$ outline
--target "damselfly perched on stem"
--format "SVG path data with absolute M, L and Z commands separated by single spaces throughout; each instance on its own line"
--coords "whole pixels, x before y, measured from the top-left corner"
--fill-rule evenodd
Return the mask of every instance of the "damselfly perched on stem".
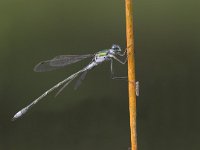
M 34 71 L 37 72 L 43 72 L 55 70 L 66 66 L 80 61 L 87 58 L 92 58 L 92 61 L 86 66 L 82 69 L 78 71 L 62 81 L 57 84 L 48 90 L 39 97 L 36 99 L 31 103 L 15 114 L 11 121 L 13 121 L 19 118 L 25 114 L 29 109 L 37 103 L 48 94 L 62 85 L 63 85 L 60 90 L 56 93 L 56 96 L 73 80 L 79 75 L 80 75 L 80 77 L 77 81 L 75 85 L 76 90 L 84 79 L 88 71 L 92 69 L 96 66 L 106 61 L 110 61 L 111 77 L 113 79 L 119 79 L 128 78 L 126 77 L 118 77 L 114 76 L 113 65 L 113 59 L 122 64 L 125 64 L 127 61 L 127 56 L 126 56 L 124 61 L 120 60 L 117 56 L 125 56 L 127 51 L 127 49 L 125 49 L 122 53 L 120 46 L 114 44 L 110 49 L 102 50 L 94 54 L 80 55 L 61 55 L 57 56 L 50 60 L 40 62 L 34 67 Z

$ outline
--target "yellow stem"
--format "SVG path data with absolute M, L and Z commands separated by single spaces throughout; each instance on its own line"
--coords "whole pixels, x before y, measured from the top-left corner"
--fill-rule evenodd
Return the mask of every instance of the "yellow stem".
M 129 99 L 129 104 L 130 122 L 131 140 L 131 150 L 137 150 L 137 146 L 136 127 L 136 101 L 135 82 L 135 62 L 134 49 L 134 45 L 133 20 L 133 5 L 132 0 L 125 0 L 126 18 L 126 33 L 128 52 L 127 50 L 128 60 L 128 77 L 129 83 L 128 81 Z

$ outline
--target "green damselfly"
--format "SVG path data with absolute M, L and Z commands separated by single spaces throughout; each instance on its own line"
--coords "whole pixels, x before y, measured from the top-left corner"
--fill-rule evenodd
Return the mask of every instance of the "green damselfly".
M 57 56 L 50 60 L 40 62 L 34 67 L 34 71 L 37 72 L 43 72 L 55 70 L 66 66 L 74 63 L 78 62 L 87 58 L 92 58 L 91 62 L 86 66 L 82 69 L 73 74 L 57 84 L 45 92 L 31 103 L 27 106 L 25 107 L 15 114 L 11 121 L 13 121 L 19 118 L 25 114 L 29 109 L 37 103 L 48 94 L 62 85 L 64 86 L 56 93 L 56 96 L 73 80 L 80 75 L 80 77 L 77 81 L 75 85 L 75 89 L 77 89 L 86 76 L 87 72 L 100 64 L 106 61 L 110 61 L 111 78 L 114 79 L 123 79 L 128 77 L 118 77 L 114 76 L 113 65 L 113 59 L 122 64 L 125 64 L 127 61 L 127 56 L 126 56 L 124 61 L 120 60 L 117 56 L 125 56 L 127 51 L 127 49 L 125 49 L 122 53 L 122 51 L 119 45 L 113 44 L 111 48 L 110 49 L 102 50 L 94 54 L 78 55 L 61 55 Z M 138 84 L 138 82 L 136 82 L 136 87 Z M 137 91 L 136 94 L 137 96 Z

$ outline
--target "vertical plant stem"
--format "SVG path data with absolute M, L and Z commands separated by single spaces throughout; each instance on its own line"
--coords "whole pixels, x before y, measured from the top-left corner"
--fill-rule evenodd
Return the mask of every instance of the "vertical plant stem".
M 127 50 L 128 60 L 128 77 L 129 83 L 128 81 L 129 99 L 129 104 L 130 122 L 131 140 L 131 150 L 137 150 L 137 146 L 136 127 L 136 101 L 135 82 L 135 64 L 134 45 L 134 35 L 133 30 L 134 32 L 133 21 L 133 5 L 132 0 L 125 0 L 126 18 L 126 33 L 128 52 Z

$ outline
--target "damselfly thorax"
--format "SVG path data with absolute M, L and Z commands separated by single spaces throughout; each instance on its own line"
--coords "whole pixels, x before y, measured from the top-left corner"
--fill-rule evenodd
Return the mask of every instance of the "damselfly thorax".
M 109 50 L 103 50 L 101 51 L 100 51 L 95 54 L 94 61 L 98 63 L 98 64 L 103 62 L 107 60 L 109 60 L 109 56 L 108 53 L 109 55 Z

